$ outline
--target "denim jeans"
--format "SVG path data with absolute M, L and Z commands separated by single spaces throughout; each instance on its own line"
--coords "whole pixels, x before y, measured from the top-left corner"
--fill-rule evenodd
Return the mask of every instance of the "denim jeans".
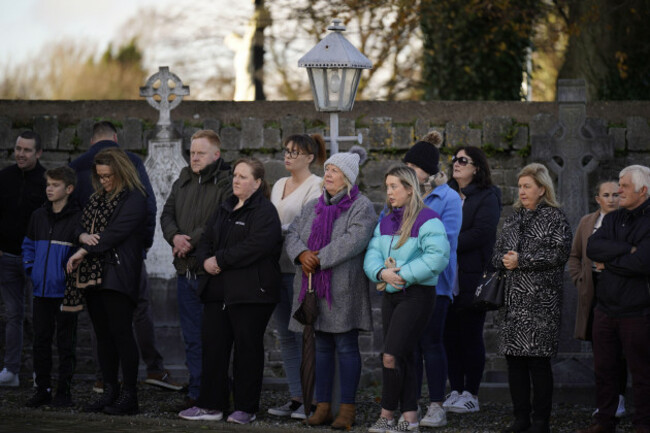
M 302 353 L 302 334 L 291 331 L 288 328 L 291 317 L 293 294 L 293 283 L 295 274 L 289 273 L 282 273 L 282 280 L 281 299 L 273 314 L 273 318 L 278 335 L 285 374 L 287 379 L 291 398 L 302 397 L 302 392 L 300 376 L 300 369 Z
M 418 384 L 418 400 L 421 396 L 421 392 L 423 379 L 423 370 L 426 371 L 430 402 L 444 402 L 448 370 L 447 356 L 444 345 L 443 340 L 444 325 L 446 320 L 447 312 L 451 300 L 448 296 L 440 295 L 436 297 L 434 309 L 432 314 L 417 347 L 415 352 L 416 366 L 416 372 Z
M 346 404 L 354 404 L 361 373 L 361 358 L 358 345 L 358 330 L 355 329 L 344 333 L 336 333 L 316 332 L 316 398 L 318 402 L 331 402 L 334 376 L 334 367 L 335 351 L 338 356 L 339 363 L 341 403 Z
M 0 294 L 5 307 L 6 322 L 5 337 L 5 347 L 4 366 L 9 371 L 15 374 L 19 373 L 20 369 L 23 341 L 23 323 L 25 311 L 25 287 L 26 281 L 21 256 L 17 256 L 4 253 L 0 258 Z
M 198 287 L 198 279 L 189 279 L 178 274 L 177 279 L 177 295 L 180 323 L 185 346 L 186 360 L 186 365 L 190 374 L 188 389 L 188 396 L 196 401 L 199 398 L 202 369 L 202 354 L 201 331 L 203 312 L 203 305 L 197 293 Z

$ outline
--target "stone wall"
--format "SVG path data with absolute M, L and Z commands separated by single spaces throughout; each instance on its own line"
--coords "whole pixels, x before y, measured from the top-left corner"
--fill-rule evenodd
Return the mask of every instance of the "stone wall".
M 361 188 L 380 208 L 384 197 L 382 183 L 385 170 L 399 160 L 414 141 L 431 129 L 438 129 L 444 136 L 441 157 L 443 164 L 449 166 L 454 146 L 471 145 L 482 147 L 490 158 L 493 180 L 502 189 L 504 209 L 501 217 L 507 216 L 516 197 L 516 175 L 520 168 L 531 161 L 531 137 L 547 132 L 557 122 L 558 103 L 488 102 L 357 102 L 353 112 L 341 115 L 340 135 L 362 134 L 364 147 L 368 150 L 370 160 L 362 167 L 359 179 Z M 152 137 L 157 113 L 143 101 L 0 101 L 0 168 L 13 163 L 12 154 L 16 136 L 22 129 L 33 128 L 44 138 L 44 151 L 41 161 L 48 168 L 67 163 L 88 148 L 92 125 L 98 119 L 112 120 L 119 128 L 119 141 L 124 148 L 146 157 L 148 139 Z M 242 155 L 253 155 L 265 161 L 270 183 L 285 174 L 280 148 L 283 137 L 296 133 L 327 133 L 328 116 L 315 111 L 311 102 L 188 102 L 182 104 L 171 113 L 177 133 L 182 137 L 185 157 L 189 148 L 189 138 L 197 130 L 205 127 L 221 133 L 223 157 L 230 162 Z M 590 188 L 601 178 L 615 178 L 622 167 L 635 163 L 650 166 L 650 102 L 603 102 L 586 104 L 588 121 L 600 125 L 614 139 L 615 158 L 601 162 L 599 169 L 589 176 Z M 567 277 L 560 353 L 553 363 L 558 383 L 589 383 L 593 380 L 589 368 L 591 360 L 590 347 L 572 338 L 575 293 Z M 152 293 L 157 332 L 167 363 L 183 368 L 183 349 L 180 343 L 175 304 L 175 283 L 152 280 Z M 381 347 L 379 297 L 373 294 L 375 332 L 361 335 L 360 341 L 364 360 L 364 384 L 380 380 L 377 354 Z M 484 378 L 489 382 L 505 382 L 505 361 L 496 354 L 496 332 L 489 314 L 485 330 L 488 359 Z M 266 375 L 270 377 L 282 375 L 279 348 L 273 332 L 269 330 L 266 342 L 268 362 Z M 93 370 L 87 343 L 88 322 L 84 320 L 80 328 L 80 369 L 86 372 Z M 26 343 L 24 372 L 30 371 L 30 346 Z M 349 148 L 351 143 L 341 143 L 341 151 Z

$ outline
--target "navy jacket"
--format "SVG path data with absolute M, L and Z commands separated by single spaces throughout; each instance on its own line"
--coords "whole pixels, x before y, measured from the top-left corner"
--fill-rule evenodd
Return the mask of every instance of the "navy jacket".
M 457 252 L 459 292 L 454 301 L 460 307 L 471 307 L 475 290 L 484 271 L 489 267 L 496 238 L 497 226 L 499 221 L 501 209 L 501 191 L 495 186 L 482 189 L 475 184 L 471 184 L 460 191 L 466 196 L 462 210 L 462 223 L 458 240 Z M 458 192 L 459 186 L 453 178 L 448 184 Z
M 32 214 L 22 246 L 23 250 L 23 264 L 26 274 L 31 277 L 33 285 L 33 295 L 39 297 L 60 298 L 64 296 L 66 284 L 65 266 L 69 258 L 76 250 L 77 239 L 75 235 L 80 215 L 79 209 L 75 202 L 70 202 L 58 213 L 53 212 L 51 203 L 47 202 L 44 206 L 38 209 Z
M 598 279 L 595 294 L 598 308 L 610 316 L 617 317 L 630 317 L 650 314 L 650 198 L 632 211 L 622 208 L 607 214 L 603 219 L 601 227 L 589 238 L 587 246 L 587 255 L 592 261 L 604 263 L 605 267 Z M 631 254 L 632 246 L 636 247 L 636 251 Z
M 239 200 L 234 195 L 225 200 L 208 221 L 197 248 L 196 257 L 201 266 L 207 258 L 215 256 L 222 273 L 215 275 L 206 274 L 200 278 L 199 293 L 204 302 L 214 302 L 223 301 L 226 305 L 246 303 L 277 303 L 280 299 L 281 276 L 279 264 L 279 260 L 282 244 L 281 223 L 275 206 L 258 189 L 240 209 L 232 210 Z
M 98 255 L 102 261 L 103 271 L 101 288 L 115 290 L 129 296 L 133 302 L 137 303 L 139 292 L 140 280 L 143 258 L 142 252 L 146 234 L 144 229 L 147 219 L 147 205 L 145 197 L 138 189 L 128 192 L 116 207 L 112 214 L 104 231 L 100 233 L 100 238 L 98 244 L 94 246 L 82 245 L 91 254 Z M 83 228 L 80 223 L 77 227 L 77 236 L 84 232 Z
M 90 195 L 94 193 L 91 180 L 95 155 L 104 149 L 111 147 L 119 147 L 118 143 L 108 140 L 104 140 L 96 143 L 87 151 L 68 165 L 77 172 L 77 185 L 73 194 L 73 199 L 76 200 L 80 208 L 84 207 L 88 201 Z M 138 156 L 130 152 L 126 152 L 136 169 L 147 194 L 147 218 L 145 238 L 145 249 L 152 247 L 155 232 L 157 207 L 155 195 L 152 188 L 149 177 L 142 161 Z
M 15 164 L 0 171 L 0 250 L 15 255 L 21 255 L 21 246 L 32 213 L 46 202 L 46 181 L 44 177 L 45 169 L 38 161 L 34 169 L 27 171 L 23 171 Z

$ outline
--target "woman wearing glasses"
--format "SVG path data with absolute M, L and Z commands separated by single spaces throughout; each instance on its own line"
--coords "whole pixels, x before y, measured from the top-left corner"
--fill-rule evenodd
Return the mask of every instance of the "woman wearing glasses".
M 284 164 L 290 176 L 281 178 L 274 184 L 271 194 L 271 200 L 279 214 L 284 236 L 289 225 L 299 214 L 306 203 L 320 196 L 322 179 L 310 171 L 311 165 L 315 162 L 322 164 L 326 158 L 325 142 L 321 135 L 295 134 L 284 139 Z M 277 416 L 304 419 L 305 415 L 302 405 L 302 394 L 300 378 L 300 371 L 302 336 L 288 329 L 292 309 L 293 291 L 293 283 L 295 272 L 295 266 L 291 261 L 283 247 L 280 262 L 282 274 L 282 282 L 281 299 L 273 314 L 275 324 L 279 337 L 284 368 L 289 387 L 290 400 L 283 405 L 268 409 L 269 414 Z
M 458 149 L 452 160 L 452 179 L 448 184 L 459 193 L 463 203 L 462 216 L 462 223 L 458 239 L 457 254 L 458 269 L 454 291 L 454 300 L 448 310 L 444 338 L 448 361 L 448 370 L 451 393 L 442 405 L 448 412 L 461 413 L 475 412 L 479 410 L 479 404 L 477 396 L 485 363 L 485 348 L 483 338 L 483 327 L 486 313 L 472 309 L 472 301 L 475 290 L 484 271 L 489 265 L 496 236 L 496 231 L 501 209 L 501 192 L 492 182 L 489 167 L 485 153 L 477 147 L 467 146 Z

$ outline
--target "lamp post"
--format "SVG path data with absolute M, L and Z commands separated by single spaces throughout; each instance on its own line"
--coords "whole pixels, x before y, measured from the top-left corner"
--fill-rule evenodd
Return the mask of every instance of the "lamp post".
M 338 112 L 352 111 L 362 69 L 372 69 L 372 62 L 354 47 L 342 34 L 346 29 L 337 18 L 332 23 L 327 29 L 332 31 L 298 61 L 298 66 L 307 68 L 315 105 L 317 111 L 330 113 L 330 136 L 325 138 L 330 144 L 331 154 L 338 153 L 338 141 L 355 141 L 362 142 L 362 135 L 354 136 L 338 136 Z

